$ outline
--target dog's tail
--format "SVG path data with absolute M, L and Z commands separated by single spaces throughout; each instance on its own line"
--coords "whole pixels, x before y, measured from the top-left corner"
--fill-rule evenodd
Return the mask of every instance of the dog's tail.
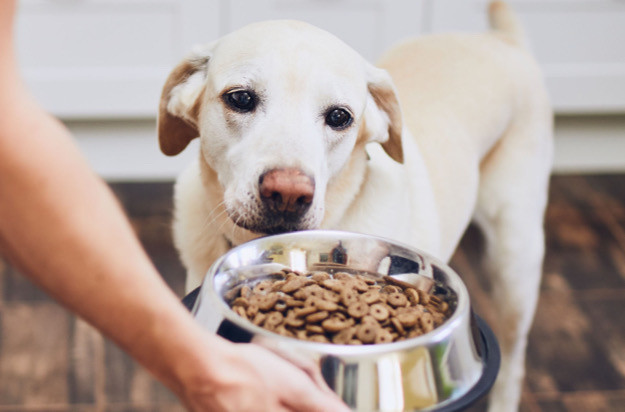
M 506 34 L 514 43 L 524 48 L 529 49 L 529 41 L 521 24 L 512 9 L 503 1 L 492 1 L 489 5 L 488 15 L 491 28 Z

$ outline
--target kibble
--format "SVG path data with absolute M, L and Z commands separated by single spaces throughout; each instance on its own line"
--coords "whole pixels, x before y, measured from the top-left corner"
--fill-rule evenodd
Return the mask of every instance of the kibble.
M 422 335 L 436 328 L 447 319 L 451 311 L 449 303 L 439 297 L 388 277 L 383 280 L 378 280 L 360 273 L 352 274 L 342 271 L 333 274 L 328 272 L 301 273 L 284 269 L 254 284 L 246 284 L 228 292 L 226 297 L 234 312 L 256 325 L 284 336 L 313 342 L 352 345 L 389 343 Z
M 380 327 L 373 324 L 361 324 L 356 331 L 356 335 L 359 340 L 364 343 L 370 343 L 374 342 Z

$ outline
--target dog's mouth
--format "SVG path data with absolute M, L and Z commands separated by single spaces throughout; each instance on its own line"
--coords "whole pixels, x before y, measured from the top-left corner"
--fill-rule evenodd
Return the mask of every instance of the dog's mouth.
M 257 234 L 264 235 L 270 235 L 296 231 L 317 229 L 321 222 L 320 218 L 323 214 L 323 211 L 317 207 L 310 208 L 305 214 L 300 211 L 278 210 L 258 203 L 250 205 L 250 204 L 245 205 L 240 203 L 234 207 L 226 207 L 226 212 L 233 223 L 237 226 Z
M 313 206 L 315 197 L 315 179 L 298 168 L 273 168 L 259 175 L 257 192 L 247 192 L 247 198 L 234 202 L 227 208 L 228 214 L 234 223 L 238 226 L 258 234 L 278 234 L 288 232 L 313 229 L 320 224 L 318 217 L 322 216 L 322 210 Z
M 310 219 L 303 218 L 299 215 L 286 212 L 279 214 L 263 214 L 254 218 L 243 218 L 240 216 L 231 216 L 232 221 L 238 226 L 258 234 L 270 235 L 296 231 L 313 229 Z

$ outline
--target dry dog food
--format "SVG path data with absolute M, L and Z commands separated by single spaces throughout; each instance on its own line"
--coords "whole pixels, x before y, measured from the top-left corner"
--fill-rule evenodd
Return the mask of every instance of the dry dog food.
M 289 337 L 316 342 L 343 344 L 363 344 L 388 343 L 418 336 L 433 330 L 447 319 L 450 311 L 448 303 L 437 297 L 390 277 L 385 277 L 382 282 L 366 275 L 341 272 L 332 274 L 325 272 L 299 273 L 286 269 L 254 284 L 244 285 L 234 290 L 226 297 L 234 312 L 255 324 L 273 332 Z

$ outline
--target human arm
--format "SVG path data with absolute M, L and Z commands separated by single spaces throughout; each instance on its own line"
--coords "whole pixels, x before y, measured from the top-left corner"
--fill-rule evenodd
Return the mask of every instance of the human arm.
M 44 111 L 27 92 L 18 73 L 12 42 L 12 24 L 16 1 L 2 0 L 0 4 L 0 147 L 0 250 L 25 275 L 65 306 L 85 319 L 118 344 L 177 394 L 190 410 L 265 410 L 340 410 L 344 408 L 335 396 L 316 386 L 307 374 L 268 351 L 254 345 L 234 345 L 200 328 L 162 280 L 143 250 L 116 200 L 104 182 L 92 172 L 73 142 L 71 136 L 62 124 Z

